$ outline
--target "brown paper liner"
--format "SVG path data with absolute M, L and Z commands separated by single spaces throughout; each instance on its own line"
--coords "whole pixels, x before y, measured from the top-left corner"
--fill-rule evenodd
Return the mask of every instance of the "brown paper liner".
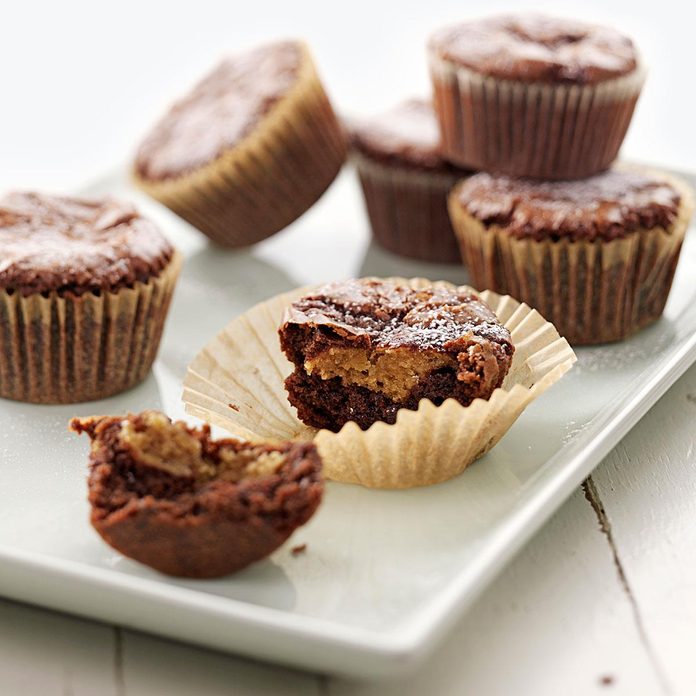
M 252 133 L 236 146 L 205 166 L 180 177 L 159 181 L 151 181 L 134 174 L 136 185 L 196 227 L 219 245 L 231 247 L 241 247 L 257 242 L 281 230 L 301 215 L 318 200 L 340 171 L 346 155 L 345 136 L 319 79 L 309 52 L 305 45 L 303 65 L 295 86 L 260 122 Z
M 0 397 L 26 402 L 51 404 L 81 402 L 104 398 L 132 387 L 146 377 L 156 356 L 166 316 L 181 265 L 181 256 L 177 253 L 158 276 L 112 293 L 103 292 L 98 295 L 89 292 L 77 297 L 52 292 L 47 295 L 35 294 L 25 297 L 16 292 L 0 291 Z
M 573 364 L 575 356 L 569 345 L 539 313 L 513 299 L 487 291 L 480 294 L 510 331 L 516 350 L 511 368 L 502 388 L 496 389 L 489 400 L 476 399 L 468 408 L 451 399 L 437 407 L 427 400 L 422 400 L 417 411 L 401 409 L 393 426 L 379 421 L 363 432 L 355 423 L 347 423 L 338 433 L 310 428 L 300 422 L 288 401 L 283 382 L 294 368 L 281 352 L 277 333 L 284 311 L 289 304 L 310 290 L 303 288 L 273 298 L 256 306 L 230 323 L 192 362 L 185 377 L 183 398 L 189 413 L 221 426 L 238 437 L 251 440 L 314 439 L 323 461 L 325 474 L 329 479 L 379 488 L 406 488 L 437 483 L 458 475 L 472 462 L 493 447 L 507 431 L 528 404 L 562 376 Z M 394 279 L 417 288 L 434 284 L 424 279 Z
M 381 163 L 360 153 L 353 153 L 352 158 L 356 165 L 374 238 L 383 247 L 392 253 L 429 262 L 444 263 L 460 263 L 461 259 L 458 244 L 449 217 L 447 206 L 447 194 L 462 177 L 444 172 L 431 172 Z
M 467 214 L 453 193 L 450 198 L 450 215 L 459 239 L 463 257 L 468 265 L 473 283 L 518 297 L 548 318 L 572 345 L 589 345 L 621 340 L 659 319 L 668 297 L 683 241 L 693 210 L 693 196 L 686 183 L 659 173 L 681 192 L 682 199 L 677 219 L 671 228 L 637 229 L 625 238 L 611 241 L 539 241 L 513 238 L 499 225 L 485 226 L 478 220 Z
M 583 178 L 605 170 L 616 157 L 627 130 L 645 78 L 645 70 L 640 66 L 628 75 L 592 85 L 543 84 L 491 78 L 443 60 L 431 51 L 430 68 L 434 92 L 434 104 L 440 125 L 443 151 L 449 159 L 461 166 L 512 175 L 551 179 Z

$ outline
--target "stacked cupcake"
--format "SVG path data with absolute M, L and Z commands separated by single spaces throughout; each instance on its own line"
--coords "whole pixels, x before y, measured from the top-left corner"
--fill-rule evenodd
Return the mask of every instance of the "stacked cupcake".
M 452 164 L 443 157 L 439 146 L 440 137 L 437 120 L 431 103 L 424 100 L 412 99 L 374 117 L 353 122 L 351 131 L 352 158 L 357 168 L 374 237 L 381 246 L 391 252 L 407 257 L 430 262 L 459 263 L 460 255 L 447 210 L 447 195 L 457 182 L 472 172 Z
M 375 239 L 390 251 L 428 261 L 453 261 L 453 229 L 474 285 L 516 297 L 542 312 L 573 344 L 588 344 L 620 340 L 661 317 L 693 207 L 693 195 L 685 183 L 659 172 L 613 165 L 627 130 L 646 75 L 632 40 L 605 27 L 533 15 L 505 15 L 451 26 L 434 33 L 428 47 L 434 105 L 409 103 L 379 119 L 368 120 L 353 128 L 352 143 Z M 449 221 L 440 214 L 445 204 L 449 209 Z

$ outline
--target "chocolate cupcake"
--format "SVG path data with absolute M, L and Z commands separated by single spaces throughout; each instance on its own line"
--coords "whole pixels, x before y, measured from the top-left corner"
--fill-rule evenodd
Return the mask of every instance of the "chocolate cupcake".
M 297 410 L 298 418 L 307 425 L 338 432 L 347 421 L 354 421 L 364 430 L 377 421 L 394 424 L 399 409 L 417 409 L 423 398 L 438 406 L 450 398 L 465 406 L 478 398 L 487 399 L 502 383 L 509 369 L 514 351 L 510 335 L 486 304 L 466 288 L 436 286 L 418 289 L 378 279 L 359 279 L 328 285 L 294 302 L 286 314 L 279 330 L 281 348 L 295 368 L 285 382 L 290 402 Z
M 693 194 L 684 182 L 661 173 L 635 168 L 616 168 L 582 181 L 545 182 L 479 173 L 455 188 L 450 195 L 450 214 L 475 285 L 515 296 L 541 312 L 571 344 L 591 344 L 620 340 L 660 318 L 667 300 L 683 240 L 693 209 Z
M 172 422 L 163 414 L 148 410 L 141 414 L 122 417 L 73 418 L 70 428 L 78 433 L 86 432 L 91 439 L 89 486 L 92 525 L 107 543 L 126 556 L 166 574 L 194 578 L 210 578 L 229 574 L 269 555 L 313 515 L 321 500 L 323 489 L 320 460 L 314 445 L 306 443 L 251 444 L 229 439 L 212 440 L 208 425 L 200 429 L 191 428 L 182 422 Z
M 335 178 L 345 158 L 345 137 L 317 75 L 308 47 L 297 41 L 283 41 L 269 44 L 229 57 L 195 87 L 189 95 L 174 105 L 140 145 L 135 162 L 134 174 L 137 185 L 199 229 L 219 245 L 239 248 L 259 241 L 286 227 L 314 204 Z
M 141 216 L 131 205 L 110 200 L 91 201 L 29 193 L 11 193 L 0 200 L 0 397 L 37 403 L 67 403 L 98 399 L 128 389 L 144 379 L 155 357 L 180 265 L 180 257 L 154 224 Z
M 637 51 L 629 38 L 611 29 L 579 22 L 532 15 L 503 15 L 446 28 L 436 33 L 429 42 L 429 54 L 435 106 L 442 132 L 442 149 L 448 159 L 462 166 L 511 175 L 552 179 L 586 178 L 606 169 L 616 157 L 628 127 L 644 81 L 644 72 Z
M 301 288 L 267 299 L 231 321 L 192 361 L 185 376 L 183 398 L 188 413 L 222 427 L 235 437 L 253 441 L 297 439 L 314 441 L 321 456 L 324 476 L 333 480 L 381 488 L 407 488 L 438 483 L 454 477 L 496 445 L 527 406 L 555 383 L 572 365 L 576 357 L 565 339 L 537 312 L 514 298 L 422 278 L 351 281 L 339 288 Z M 414 410 L 402 406 L 402 397 L 390 397 L 400 389 L 425 395 Z M 394 305 L 414 306 L 414 310 L 388 321 Z M 297 416 L 335 428 L 345 420 L 339 431 L 309 427 Z M 345 370 L 345 382 L 330 376 L 329 370 Z M 285 382 L 289 382 L 298 410 L 291 405 Z M 358 417 L 364 425 L 379 417 L 365 430 L 354 419 Z M 316 378 L 317 391 L 310 390 L 308 382 Z M 294 360 L 294 365 L 282 351 L 283 345 Z M 306 366 L 302 352 L 310 356 Z M 304 340 L 312 334 L 317 341 Z
M 413 98 L 378 116 L 351 123 L 352 156 L 356 164 L 374 237 L 379 244 L 393 253 L 430 262 L 453 263 L 460 261 L 459 251 L 447 210 L 447 195 L 456 182 L 471 173 L 449 164 L 441 155 L 439 149 L 439 130 L 431 103 Z

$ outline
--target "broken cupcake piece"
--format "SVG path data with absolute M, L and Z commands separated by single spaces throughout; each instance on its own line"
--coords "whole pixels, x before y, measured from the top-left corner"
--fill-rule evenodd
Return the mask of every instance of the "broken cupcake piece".
M 354 421 L 364 430 L 377 421 L 394 423 L 399 409 L 417 409 L 421 399 L 428 399 L 438 406 L 450 397 L 466 407 L 476 398 L 488 399 L 494 390 L 501 386 L 511 364 L 514 350 L 510 335 L 487 305 L 468 288 L 436 285 L 416 289 L 407 285 L 385 280 L 366 278 L 330 284 L 294 302 L 286 312 L 279 332 L 281 348 L 296 368 L 284 383 L 290 400 L 304 424 L 337 432 L 346 422 Z
M 105 541 L 124 555 L 169 575 L 196 578 L 212 578 L 235 572 L 267 556 L 288 539 L 295 529 L 309 520 L 321 501 L 323 490 L 320 458 L 314 445 L 306 442 L 247 443 L 229 439 L 212 440 L 209 425 L 194 429 L 183 422 L 173 422 L 161 412 L 146 411 L 122 417 L 102 416 L 71 419 L 70 428 L 77 433 L 87 433 L 91 439 L 90 470 L 88 482 L 92 524 Z

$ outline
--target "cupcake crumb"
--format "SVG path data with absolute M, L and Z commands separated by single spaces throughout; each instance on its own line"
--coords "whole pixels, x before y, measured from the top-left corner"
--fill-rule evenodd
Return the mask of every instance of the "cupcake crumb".
M 305 552 L 307 548 L 307 544 L 303 543 L 292 547 L 291 552 L 293 556 L 297 556 Z
M 599 679 L 599 684 L 605 687 L 612 686 L 615 682 L 615 677 L 610 674 L 604 674 Z

